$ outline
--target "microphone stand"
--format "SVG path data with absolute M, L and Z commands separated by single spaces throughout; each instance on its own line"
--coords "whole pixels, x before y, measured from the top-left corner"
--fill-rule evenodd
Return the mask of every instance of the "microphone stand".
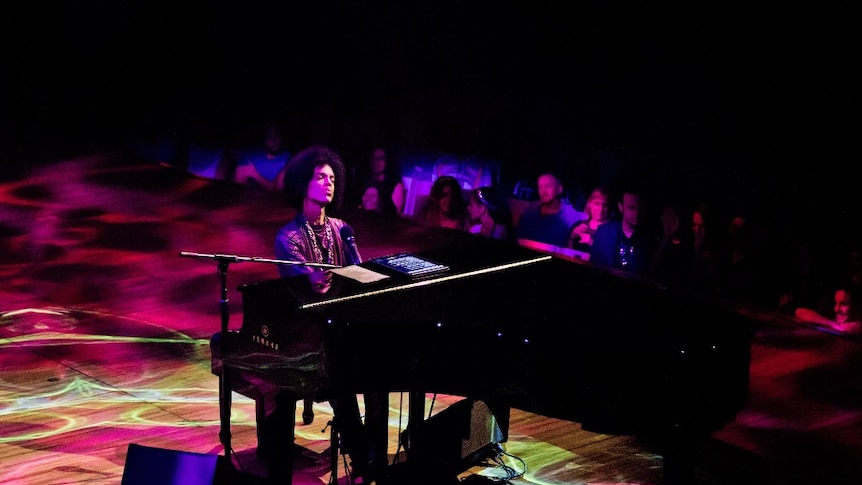
M 281 265 L 289 265 L 313 267 L 326 268 L 331 269 L 341 267 L 333 264 L 302 261 L 283 260 L 224 254 L 211 254 L 181 251 L 179 256 L 188 257 L 193 257 L 205 259 L 214 259 L 220 263 L 239 262 L 252 262 L 269 263 Z
M 232 262 L 256 262 L 289 265 L 298 265 L 325 268 L 336 268 L 340 266 L 324 263 L 282 260 L 223 254 L 210 254 L 182 251 L 179 256 L 215 260 L 218 264 L 218 271 L 220 282 L 220 298 L 219 302 L 221 319 L 221 337 L 219 341 L 219 351 L 223 359 L 227 354 L 228 347 L 227 343 L 230 317 L 227 281 L 228 266 Z M 219 437 L 224 449 L 224 454 L 230 463 L 232 450 L 231 443 L 230 420 L 231 394 L 231 388 L 229 380 L 229 374 L 224 364 L 219 382 L 220 418 L 220 428 Z

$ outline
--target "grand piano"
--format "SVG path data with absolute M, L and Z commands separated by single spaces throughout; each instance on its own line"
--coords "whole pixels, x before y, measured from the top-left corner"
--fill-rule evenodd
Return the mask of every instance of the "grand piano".
M 599 433 L 637 435 L 660 445 L 664 460 L 665 484 L 689 483 L 692 471 L 691 459 L 699 439 L 731 422 L 747 398 L 753 322 L 724 302 L 580 262 L 557 258 L 510 243 L 454 231 L 421 227 L 405 221 L 378 220 L 373 216 L 354 214 L 346 217 L 354 226 L 365 261 L 360 266 L 387 278 L 366 284 L 337 274 L 326 291 L 313 288 L 305 278 L 276 278 L 242 286 L 243 322 L 240 330 L 214 342 L 213 370 L 220 378 L 259 382 L 294 405 L 298 399 L 325 401 L 336 390 L 361 392 L 375 390 L 411 392 L 410 417 L 423 416 L 424 392 L 435 392 L 484 400 L 506 428 L 509 407 L 581 423 L 582 428 Z M 416 277 L 383 267 L 368 259 L 403 252 L 447 266 L 446 270 Z M 229 397 L 222 411 L 223 440 L 229 450 Z M 411 424 L 411 441 L 422 443 L 422 426 Z M 422 470 L 422 446 L 408 460 Z M 419 471 L 408 483 L 422 483 Z

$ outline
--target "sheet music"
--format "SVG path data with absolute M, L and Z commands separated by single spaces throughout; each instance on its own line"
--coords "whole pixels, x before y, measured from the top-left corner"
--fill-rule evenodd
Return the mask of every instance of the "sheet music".
M 344 277 L 363 283 L 369 283 L 379 281 L 390 277 L 387 275 L 376 272 L 357 265 L 348 266 L 332 269 L 332 272 Z

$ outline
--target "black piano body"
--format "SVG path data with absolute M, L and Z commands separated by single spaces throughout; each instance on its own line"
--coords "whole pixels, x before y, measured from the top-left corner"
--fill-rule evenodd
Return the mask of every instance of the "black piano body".
M 239 339 L 257 345 L 261 370 L 280 373 L 279 386 L 297 398 L 327 399 L 335 389 L 359 392 L 375 390 L 446 393 L 485 400 L 506 422 L 508 406 L 548 416 L 582 423 L 584 429 L 602 433 L 644 436 L 663 444 L 666 483 L 685 483 L 694 441 L 732 421 L 747 399 L 753 323 L 725 303 L 586 264 L 552 257 L 510 243 L 464 234 L 415 254 L 449 266 L 448 271 L 418 279 L 387 271 L 367 261 L 361 266 L 390 276 L 380 282 L 362 283 L 337 275 L 326 292 L 315 291 L 304 277 L 267 280 L 241 287 L 244 314 Z M 421 408 L 411 407 L 411 416 L 422 416 Z

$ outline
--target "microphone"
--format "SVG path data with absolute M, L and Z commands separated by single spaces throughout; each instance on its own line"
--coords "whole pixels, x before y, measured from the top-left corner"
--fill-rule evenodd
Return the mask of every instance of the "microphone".
M 352 264 L 357 264 L 362 263 L 362 259 L 357 249 L 354 231 L 351 226 L 345 224 L 340 230 L 340 235 L 345 244 L 347 253 L 349 254 Z

